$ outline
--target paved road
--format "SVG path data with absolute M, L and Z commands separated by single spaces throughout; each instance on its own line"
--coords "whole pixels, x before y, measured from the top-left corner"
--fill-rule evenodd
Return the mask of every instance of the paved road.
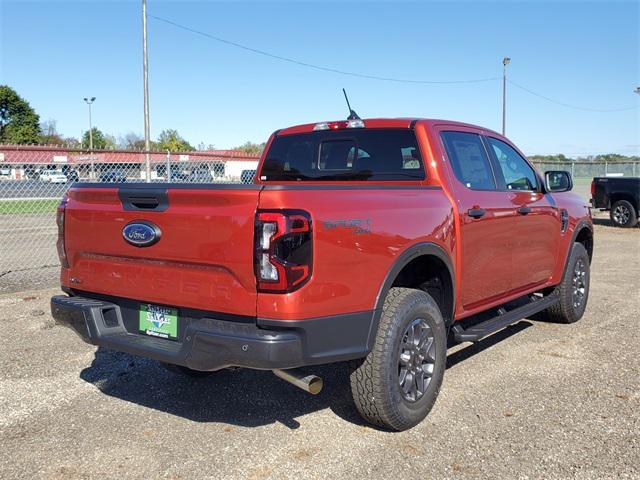
M 346 389 L 346 369 L 342 364 L 312 369 L 326 379 L 326 389 L 317 397 L 310 396 L 265 372 L 248 371 L 222 372 L 198 382 L 167 372 L 154 362 L 86 345 L 69 330 L 54 325 L 48 313 L 48 299 L 55 289 L 0 296 L 0 474 L 5 479 L 155 478 L 271 479 L 334 478 L 371 479 L 422 478 L 636 478 L 640 478 L 640 343 L 635 335 L 640 307 L 640 230 L 615 229 L 600 222 L 596 227 L 596 253 L 593 265 L 591 298 L 585 317 L 575 325 L 559 325 L 526 320 L 475 345 L 465 344 L 451 348 L 442 392 L 428 420 L 406 433 L 389 433 L 365 426 L 357 416 Z

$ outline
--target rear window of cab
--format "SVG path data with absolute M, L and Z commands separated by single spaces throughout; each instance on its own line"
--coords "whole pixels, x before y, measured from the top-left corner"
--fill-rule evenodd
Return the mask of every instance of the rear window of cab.
M 396 181 L 401 180 L 412 181 L 425 179 L 423 163 L 417 143 L 414 131 L 406 129 L 349 129 L 347 130 L 332 130 L 277 136 L 272 142 L 265 159 L 260 175 L 261 181 L 312 181 L 391 180 Z

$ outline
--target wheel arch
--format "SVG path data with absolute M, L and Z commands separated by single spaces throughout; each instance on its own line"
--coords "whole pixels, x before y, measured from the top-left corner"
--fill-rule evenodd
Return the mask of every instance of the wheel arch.
M 572 248 L 574 243 L 578 242 L 584 245 L 589 257 L 589 261 L 591 262 L 593 254 L 594 243 L 593 240 L 593 227 L 590 221 L 583 219 L 578 223 L 573 231 L 570 243 L 569 243 L 565 254 L 562 279 L 564 278 L 569 262 Z
M 434 298 L 439 305 L 447 327 L 453 322 L 455 303 L 455 273 L 451 258 L 441 246 L 431 242 L 422 242 L 413 245 L 407 249 L 396 259 L 387 273 L 376 298 L 374 317 L 368 339 L 368 344 L 371 348 L 376 335 L 379 322 L 387 293 L 393 286 L 402 286 L 422 289 L 431 294 L 433 289 L 438 289 L 441 293 L 438 298 Z M 433 284 L 425 285 L 432 278 Z M 419 268 L 425 268 L 424 272 Z
M 589 256 L 589 261 L 591 262 L 593 255 L 593 249 L 594 245 L 593 240 L 593 229 L 589 223 L 585 222 L 584 224 L 581 224 L 580 228 L 576 229 L 572 243 L 582 243 L 587 251 Z

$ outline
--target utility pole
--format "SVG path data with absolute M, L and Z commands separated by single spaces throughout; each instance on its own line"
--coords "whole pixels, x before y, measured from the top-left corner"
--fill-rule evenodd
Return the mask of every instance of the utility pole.
M 504 137 L 506 130 L 506 76 L 507 66 L 510 62 L 511 59 L 508 57 L 503 57 L 503 77 L 502 112 L 502 134 Z
M 148 62 L 147 39 L 147 4 L 146 0 L 142 0 L 143 41 L 143 72 L 144 94 L 144 120 L 145 152 L 146 182 L 151 182 L 151 171 L 149 151 L 150 149 L 150 138 L 149 115 L 148 81 Z
M 96 97 L 91 97 L 89 98 L 85 97 L 84 100 L 88 105 L 89 117 L 89 140 L 90 162 L 91 167 L 90 172 L 90 177 L 92 180 L 95 176 L 94 171 L 93 146 L 92 125 L 92 116 L 91 107 L 92 103 L 96 100 Z

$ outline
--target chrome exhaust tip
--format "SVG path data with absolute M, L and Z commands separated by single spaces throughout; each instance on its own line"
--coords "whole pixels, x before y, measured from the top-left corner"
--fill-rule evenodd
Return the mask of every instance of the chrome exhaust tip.
M 282 370 L 280 369 L 273 369 L 273 373 L 278 377 L 307 392 L 314 395 L 319 394 L 323 387 L 323 382 L 322 378 L 315 375 L 307 375 L 297 370 L 293 369 Z

